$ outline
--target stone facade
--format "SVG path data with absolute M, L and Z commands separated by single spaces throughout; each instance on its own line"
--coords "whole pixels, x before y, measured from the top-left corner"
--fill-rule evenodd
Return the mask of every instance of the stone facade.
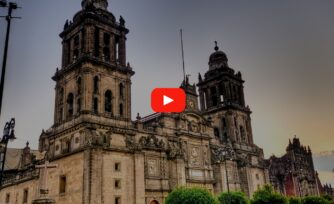
M 269 170 L 270 178 L 271 183 L 277 191 L 289 196 L 299 196 L 316 195 L 320 195 L 321 191 L 320 187 L 321 187 L 320 181 L 317 173 L 314 168 L 312 153 L 310 147 L 306 147 L 301 144 L 299 139 L 296 136 L 291 143 L 290 139 L 285 155 L 279 158 L 275 156 L 270 157 L 266 162 Z
M 79 203 L 146 204 L 163 203 L 169 192 L 177 186 L 198 186 L 206 188 L 213 193 L 217 194 L 228 189 L 244 191 L 249 197 L 263 184 L 269 183 L 269 174 L 264 165 L 263 150 L 254 144 L 251 125 L 250 108 L 246 106 L 243 90 L 243 80 L 240 72 L 236 73 L 228 65 L 226 55 L 216 45 L 215 52 L 210 56 L 209 69 L 203 79 L 200 74 L 198 84 L 200 104 L 199 102 L 195 84 L 191 85 L 187 76 L 180 86 L 185 90 L 187 97 L 187 107 L 183 113 L 157 113 L 144 117 L 137 116 L 135 121 L 131 121 L 131 77 L 135 74 L 129 63 L 126 63 L 126 35 L 129 31 L 125 26 L 125 21 L 121 16 L 118 22 L 107 9 L 107 0 L 83 0 L 82 10 L 75 14 L 73 21 L 67 21 L 61 34 L 63 48 L 62 67 L 56 71 L 53 79 L 56 83 L 54 125 L 42 133 L 39 140 L 39 152 L 45 152 L 45 158 L 36 163 L 47 161 L 58 167 L 46 170 L 32 168 L 27 172 L 35 172 L 37 176 L 27 177 L 26 181 L 16 179 L 8 180 L 0 191 L 0 202 L 5 201 L 6 195 L 10 194 L 10 202 L 17 203 L 25 187 L 29 187 L 28 204 L 41 197 L 40 189 L 49 190 L 47 195 L 57 203 L 68 204 Z M 228 147 L 229 151 L 228 157 L 222 154 Z

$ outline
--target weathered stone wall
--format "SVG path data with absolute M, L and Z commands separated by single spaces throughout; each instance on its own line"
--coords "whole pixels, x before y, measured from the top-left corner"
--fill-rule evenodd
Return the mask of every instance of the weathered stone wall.
M 33 199 L 37 198 L 38 192 L 38 179 L 34 179 L 28 181 L 7 187 L 6 187 L 0 191 L 0 203 L 6 203 L 6 196 L 9 195 L 9 203 L 23 203 L 24 195 L 24 191 L 27 190 L 28 190 L 28 203 L 26 204 L 31 204 Z

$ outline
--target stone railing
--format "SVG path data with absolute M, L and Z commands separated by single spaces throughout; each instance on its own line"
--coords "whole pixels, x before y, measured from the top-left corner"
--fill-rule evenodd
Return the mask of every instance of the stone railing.
M 10 176 L 4 178 L 2 183 L 4 187 L 5 186 L 12 185 L 28 180 L 36 178 L 39 176 L 39 170 L 37 169 L 30 169 L 23 171 L 18 173 L 18 174 Z

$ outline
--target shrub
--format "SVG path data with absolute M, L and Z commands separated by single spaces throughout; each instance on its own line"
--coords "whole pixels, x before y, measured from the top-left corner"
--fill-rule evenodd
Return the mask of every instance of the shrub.
M 175 189 L 167 196 L 165 203 L 166 204 L 218 204 L 218 202 L 208 190 L 200 188 L 193 188 L 179 187 Z
M 251 202 L 253 204 L 287 204 L 288 202 L 286 198 L 282 195 L 278 193 L 276 193 L 270 185 L 265 185 L 254 193 L 253 198 Z
M 289 200 L 289 204 L 301 204 L 301 199 L 297 197 L 289 197 L 288 200 Z
M 317 196 L 306 196 L 308 197 L 304 197 L 302 200 L 302 204 L 330 204 L 330 202 L 324 198 Z
M 245 195 L 244 193 L 240 192 L 234 192 L 226 193 L 228 192 L 224 192 L 219 195 L 218 200 L 223 204 L 228 204 L 230 199 L 230 204 L 248 204 L 248 199 Z
M 321 196 L 323 198 L 327 200 L 327 201 L 331 201 L 328 203 L 334 203 L 333 200 L 333 198 L 329 195 L 325 194 Z

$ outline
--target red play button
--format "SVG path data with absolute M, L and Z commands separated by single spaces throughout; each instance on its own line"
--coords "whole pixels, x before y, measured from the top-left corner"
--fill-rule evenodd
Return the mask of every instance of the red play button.
M 156 112 L 183 112 L 185 108 L 186 104 L 186 96 L 184 90 L 180 88 L 157 88 L 152 91 L 151 96 L 151 105 L 152 109 Z

